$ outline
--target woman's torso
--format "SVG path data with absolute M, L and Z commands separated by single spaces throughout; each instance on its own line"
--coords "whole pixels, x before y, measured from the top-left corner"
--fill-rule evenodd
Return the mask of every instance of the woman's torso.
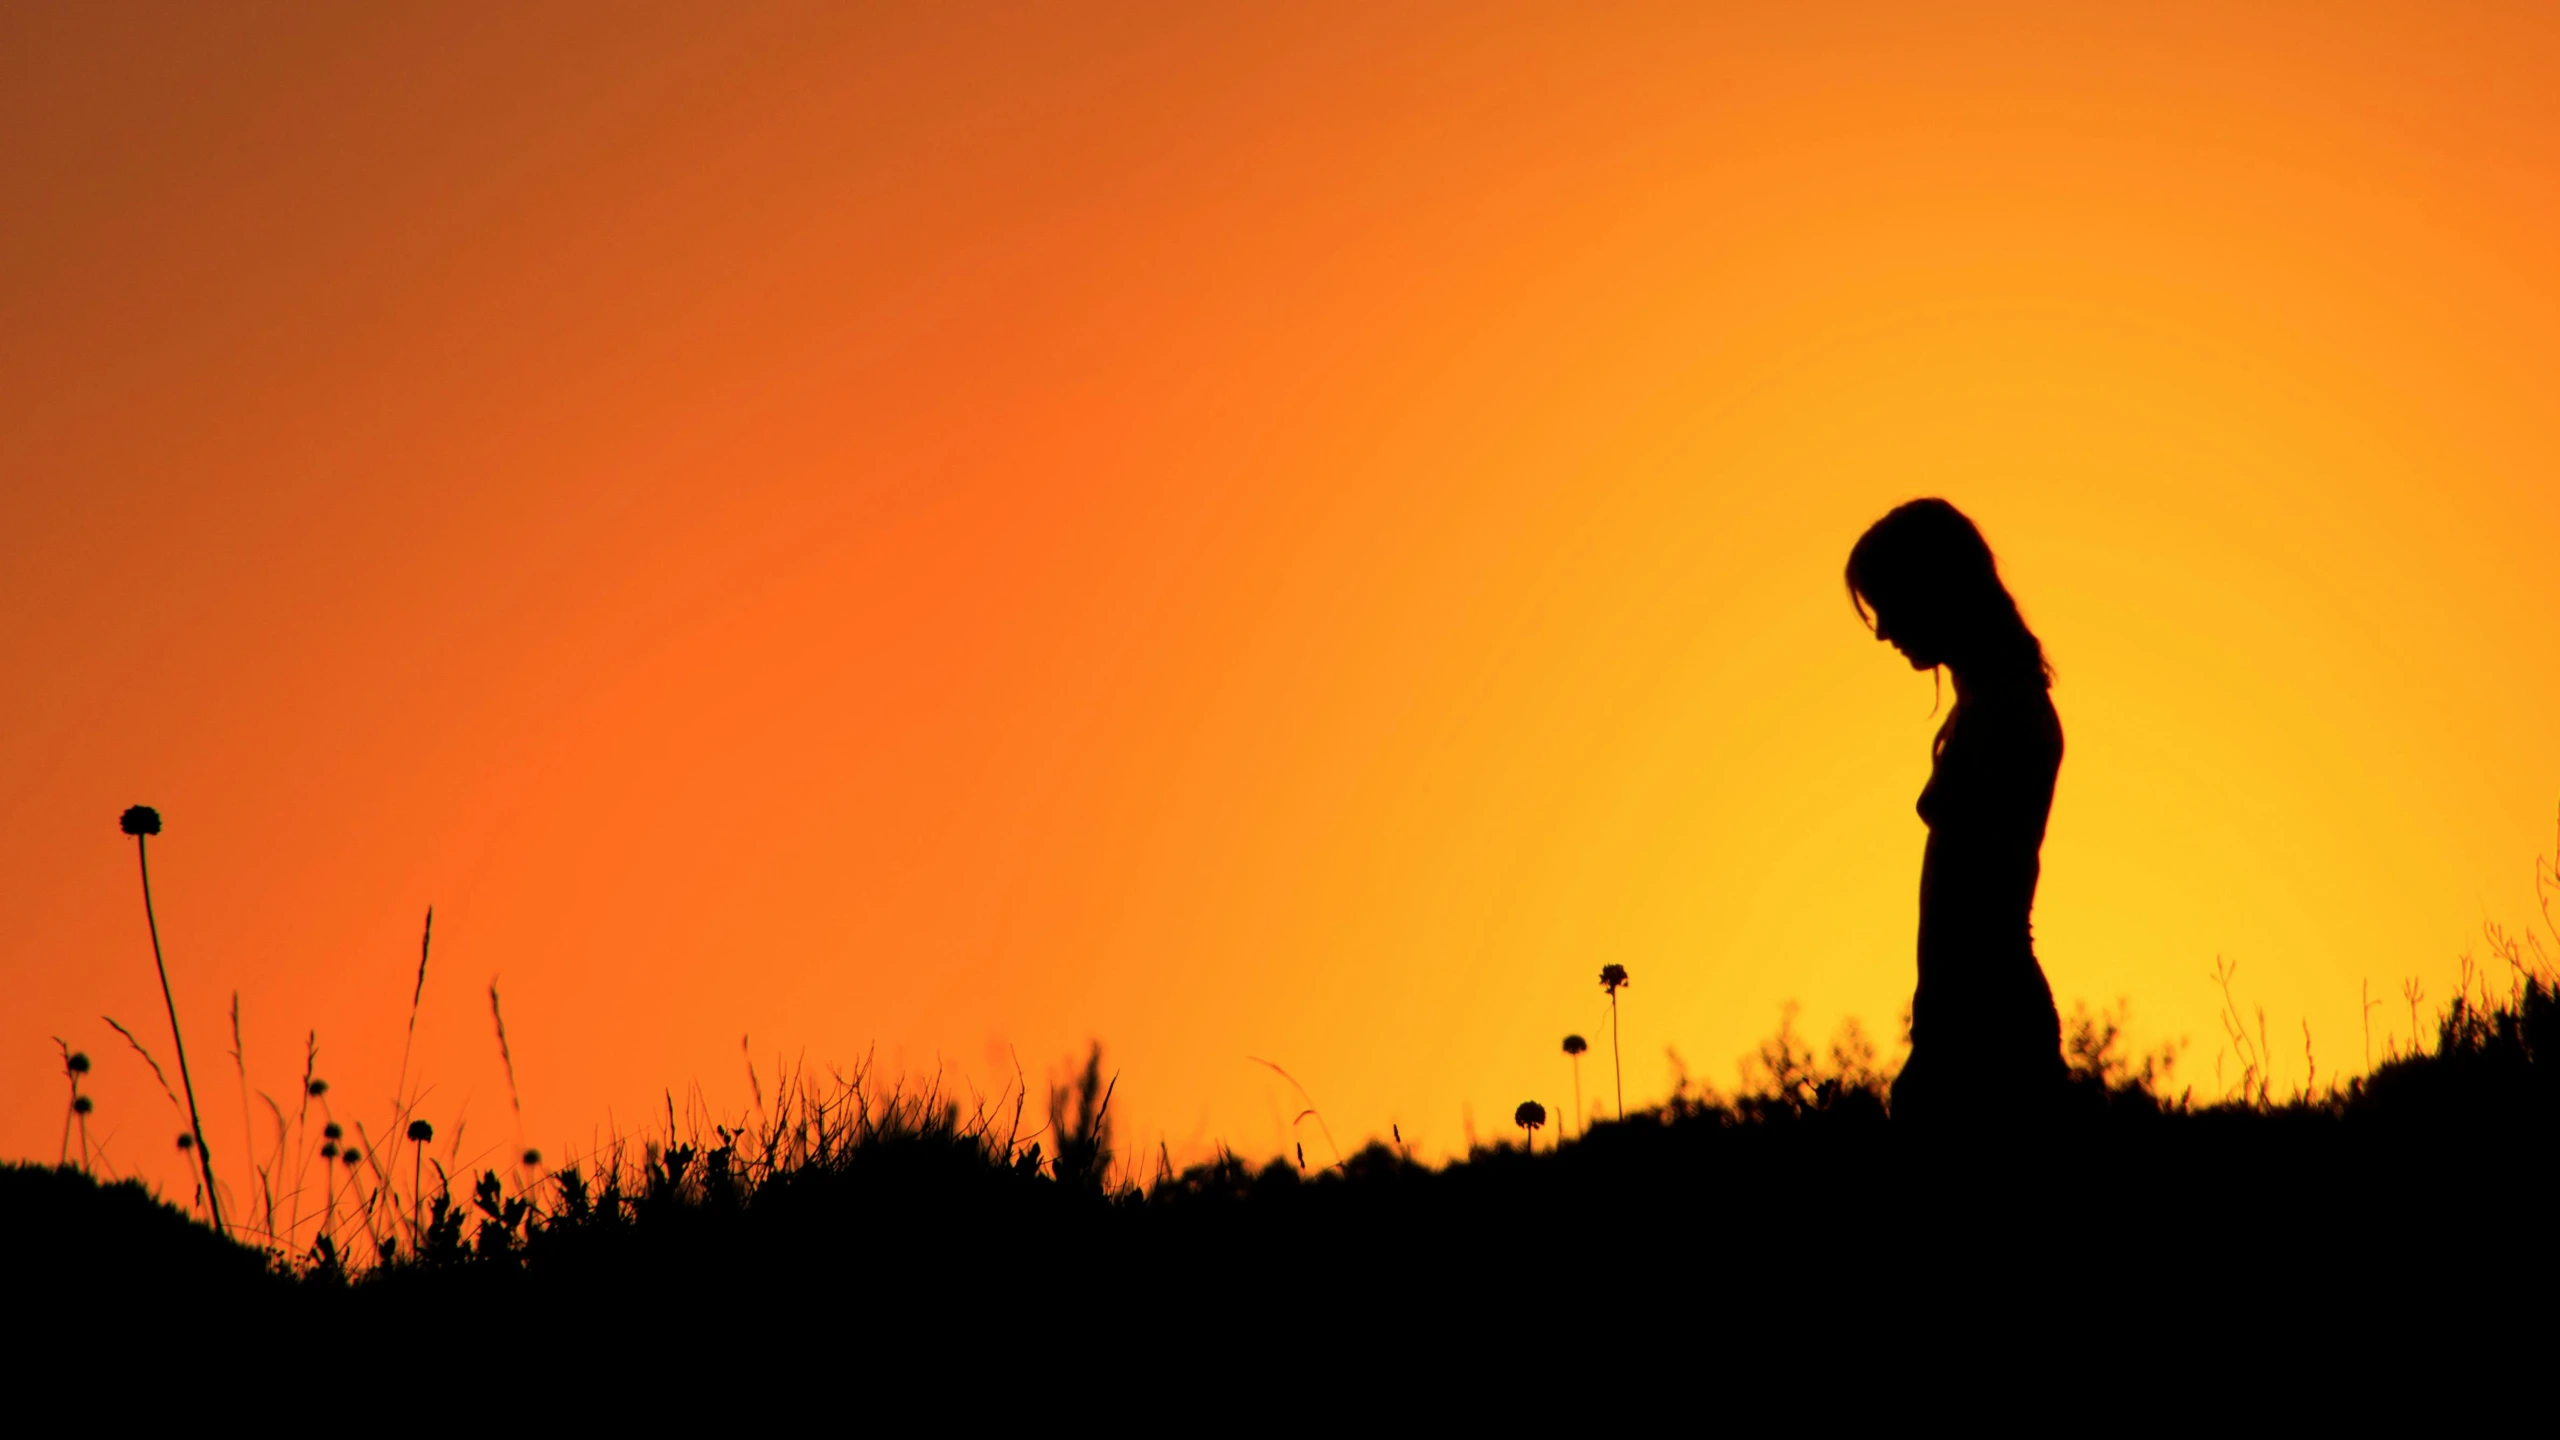
M 1979 694 L 1962 699 L 1945 733 L 1917 809 L 1930 830 L 1923 862 L 1919 943 L 1920 997 L 1960 990 L 2003 990 L 2026 982 L 2045 988 L 2032 951 L 2029 918 L 2040 869 L 2039 857 L 2063 749 L 2062 729 L 2048 694 L 2039 684 Z

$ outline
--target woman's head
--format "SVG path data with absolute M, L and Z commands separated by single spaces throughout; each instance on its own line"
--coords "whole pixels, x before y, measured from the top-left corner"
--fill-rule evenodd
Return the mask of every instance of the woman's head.
M 1901 504 L 1869 528 L 1853 548 L 1845 572 L 1851 600 L 1879 640 L 1892 642 L 1918 670 L 1948 665 L 1970 678 L 2032 677 L 2049 685 L 2050 671 L 2041 648 L 2000 579 L 1993 554 L 1973 523 L 1946 500 L 1927 498 Z

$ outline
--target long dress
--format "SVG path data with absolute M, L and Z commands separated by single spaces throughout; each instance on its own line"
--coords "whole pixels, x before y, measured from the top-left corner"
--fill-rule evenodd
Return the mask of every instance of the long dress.
M 1892 1090 L 1896 1118 L 1927 1119 L 2012 1115 L 2040 1109 L 2061 1091 L 2064 1079 L 2057 1010 L 2033 947 L 2029 915 L 2040 873 L 2040 854 L 2063 750 L 2060 721 L 2042 684 L 2032 682 L 1978 691 L 1960 700 L 1939 740 L 1931 778 L 1917 806 L 1929 830 L 1921 881 L 1917 987 L 1912 1004 L 1912 1052 Z

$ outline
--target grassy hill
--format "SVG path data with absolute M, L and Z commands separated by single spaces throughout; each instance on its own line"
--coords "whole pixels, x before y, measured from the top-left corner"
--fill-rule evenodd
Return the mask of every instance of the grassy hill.
M 2555 1269 L 2550 1220 L 2560 1136 L 2560 993 L 2535 976 L 2499 1002 L 2456 1002 L 2434 1044 L 2327 1094 L 2190 1104 L 2117 1055 L 2112 1031 L 2081 1029 L 2069 1108 L 2033 1123 L 1920 1135 L 1887 1119 L 1882 1076 L 1852 1056 L 1822 1062 L 1784 1035 L 1765 1051 L 1761 1085 L 1731 1100 L 1688 1094 L 1559 1146 L 1497 1146 L 1435 1168 L 1382 1143 L 1318 1170 L 1232 1159 L 1132 1182 L 1111 1153 L 1107 1089 L 1097 1059 L 1028 1138 L 1022 1114 L 970 1113 L 930 1092 L 866 1093 L 862 1081 L 791 1085 L 752 1129 L 654 1138 L 591 1169 L 562 1168 L 521 1192 L 493 1173 L 434 1192 L 418 1217 L 374 1213 L 370 1255 L 325 1248 L 290 1262 L 219 1237 L 136 1187 L 36 1165 L 0 1168 L 9 1291 L 106 1325 L 145 1316 L 186 1352 L 269 1353 L 280 1334 L 301 1354 L 476 1350 L 560 1369 L 658 1352 L 747 1365 L 776 1345 L 805 1345 L 943 1373 L 986 1346 L 1056 1366 L 1160 1364 L 1191 1374 L 1323 1351 L 1387 1362 L 1500 1354 L 1565 1329 L 1732 1354 L 1849 1346 L 1908 1356 L 1999 1332 L 2012 1344 L 2223 1326 L 2265 1342 L 2320 1332 L 2339 1314 L 2476 1317 L 2509 1302 L 2546 1317 Z

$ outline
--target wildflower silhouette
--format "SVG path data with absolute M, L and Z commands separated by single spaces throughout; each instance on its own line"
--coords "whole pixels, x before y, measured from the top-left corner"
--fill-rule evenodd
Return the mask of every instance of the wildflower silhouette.
M 329 1088 L 328 1082 L 324 1079 L 315 1078 L 308 1083 L 307 1090 L 310 1096 L 317 1098 L 325 1096 Z
M 161 818 L 156 810 L 146 805 L 133 805 L 121 815 L 120 830 L 135 838 L 148 926 L 171 1027 L 183 1086 L 187 1098 L 192 1142 L 181 1149 L 191 1149 L 201 1165 L 207 1208 L 217 1232 L 225 1232 L 210 1163 L 209 1148 L 203 1144 L 200 1120 L 159 938 L 150 893 L 147 859 L 147 837 L 161 832 Z
M 540 1151 L 534 1148 L 527 1148 L 522 1155 L 522 1164 L 527 1168 L 538 1168 L 542 1162 L 542 1157 Z
M 64 1052 L 64 1070 L 69 1086 L 70 1097 L 58 1165 L 68 1165 L 68 1148 L 71 1132 L 75 1124 L 79 1127 L 83 1149 L 82 1170 L 86 1171 L 90 1164 L 86 1119 L 92 1108 L 89 1097 L 80 1094 L 81 1077 L 90 1071 L 91 1063 L 85 1053 L 72 1051 L 56 1036 L 57 1044 Z
M 430 1123 L 423 1119 L 413 1119 L 406 1129 L 406 1137 L 416 1147 L 413 1154 L 412 1243 L 416 1246 L 421 1220 L 423 1154 L 426 1145 L 432 1141 L 434 1132 Z
M 1573 1068 L 1574 1102 L 1573 1118 L 1577 1131 L 1583 1112 L 1579 1080 L 1580 1057 L 1589 1049 L 1586 1040 L 1578 1034 L 1567 1034 L 1562 1043 L 1562 1052 L 1571 1059 Z
M 336 1214 L 335 1185 L 335 1169 L 331 1163 L 340 1155 L 340 1143 L 343 1133 L 341 1126 L 333 1121 L 325 1124 L 323 1130 L 324 1139 L 317 1153 L 323 1162 L 325 1218 L 321 1228 L 324 1236 L 334 1229 Z
M 1538 1101 L 1523 1101 L 1515 1111 L 1514 1120 L 1524 1131 L 1524 1149 L 1534 1151 L 1534 1131 L 1545 1124 L 1547 1117 L 1545 1109 Z
M 1630 984 L 1628 973 L 1622 965 L 1611 963 L 1602 968 L 1599 978 L 1600 984 L 1609 997 L 1611 1010 L 1613 1069 L 1615 1076 L 1617 1115 L 1620 1120 L 1624 1119 L 1623 1091 L 1623 1072 L 1617 1006 L 1617 992 Z
M 87 1121 L 94 1108 L 94 1102 L 90 1096 L 78 1092 L 79 1077 L 90 1069 L 86 1053 L 74 1052 L 66 1062 L 66 1069 L 70 1072 L 73 1094 L 70 1108 L 72 1118 L 79 1131 L 82 1148 L 81 1170 L 85 1173 L 91 1168 L 91 1152 Z M 65 1149 L 67 1160 L 67 1139 Z

